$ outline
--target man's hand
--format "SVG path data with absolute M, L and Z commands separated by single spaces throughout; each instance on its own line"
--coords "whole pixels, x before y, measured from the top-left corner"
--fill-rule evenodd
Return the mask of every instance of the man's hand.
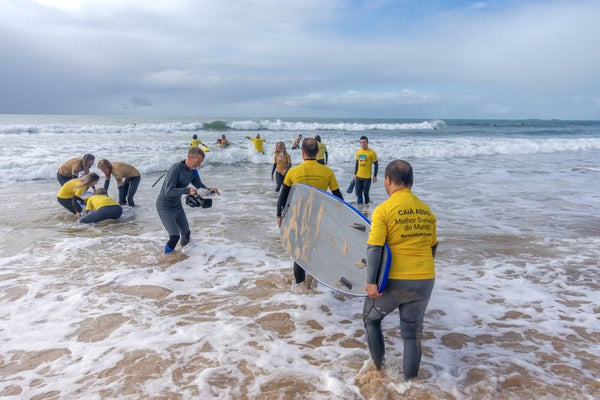
M 365 288 L 366 293 L 367 293 L 369 298 L 375 299 L 380 297 L 383 295 L 382 294 L 378 292 L 378 286 L 375 284 L 367 284 Z

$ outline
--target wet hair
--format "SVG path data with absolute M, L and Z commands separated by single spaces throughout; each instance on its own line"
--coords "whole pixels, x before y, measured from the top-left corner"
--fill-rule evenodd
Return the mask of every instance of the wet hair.
M 195 133 L 192 138 L 195 139 L 199 138 L 198 137 Z
M 107 195 L 107 191 L 103 188 L 98 188 L 94 190 L 94 195 Z
M 97 165 L 98 169 L 102 170 L 103 168 L 107 168 L 112 171 L 112 165 L 110 161 L 106 159 L 101 159 L 98 163 Z
M 95 160 L 95 156 L 89 153 L 87 153 L 83 155 L 82 159 L 83 163 L 83 167 L 84 171 L 86 174 L 89 173 L 89 169 L 88 165 L 91 160 L 92 164 Z
M 316 135 L 315 138 L 318 142 L 321 142 L 321 138 L 320 135 Z
M 98 174 L 94 173 L 88 173 L 79 178 L 80 184 L 77 188 L 87 187 L 91 186 L 94 182 L 98 182 L 100 178 Z
M 394 183 L 399 184 L 403 184 L 407 187 L 412 187 L 414 178 L 412 168 L 410 164 L 404 160 L 396 159 L 389 163 L 386 168 L 385 173 L 385 177 L 389 178 Z
M 278 145 L 279 146 L 281 146 L 281 151 L 285 154 L 287 153 L 286 148 L 286 146 L 284 142 L 280 141 L 276 143 L 275 148 L 277 152 Z
M 188 157 L 197 158 L 195 157 L 202 156 L 203 160 L 205 158 L 205 154 L 202 149 L 201 149 L 198 147 L 190 147 L 190 149 L 188 151 Z
M 317 155 L 319 150 L 317 140 L 313 138 L 305 138 L 302 142 L 302 150 L 309 159 L 315 159 Z

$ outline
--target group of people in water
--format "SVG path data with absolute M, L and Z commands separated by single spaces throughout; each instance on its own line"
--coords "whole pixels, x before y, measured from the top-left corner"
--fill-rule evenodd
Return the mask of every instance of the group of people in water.
M 61 187 L 57 195 L 57 202 L 72 213 L 82 223 L 90 223 L 103 221 L 109 219 L 118 219 L 123 213 L 122 205 L 135 206 L 134 197 L 141 180 L 141 175 L 135 167 L 123 162 L 111 162 L 106 159 L 101 159 L 96 166 L 105 176 L 103 188 L 96 188 L 101 176 L 89 170 L 95 162 L 95 156 L 89 153 L 80 158 L 73 158 L 65 162 L 58 168 L 57 179 Z M 107 195 L 108 190 L 112 176 L 117 182 L 119 198 L 118 202 Z M 92 189 L 92 193 L 88 192 Z
M 401 335 L 404 343 L 403 366 L 405 379 L 412 379 L 418 375 L 421 356 L 421 342 L 424 316 L 435 282 L 434 256 L 437 248 L 436 219 L 427 205 L 412 193 L 413 173 L 411 165 L 404 160 L 394 160 L 385 168 L 384 187 L 389 198 L 374 209 L 365 257 L 367 274 L 365 290 L 367 294 L 363 307 L 363 319 L 368 347 L 375 367 L 381 370 L 385 361 L 385 343 L 381 326 L 381 321 L 395 309 L 399 309 Z M 104 188 L 96 188 L 101 176 L 89 171 L 96 159 L 91 153 L 79 158 L 74 158 L 63 163 L 57 171 L 57 180 L 62 185 L 57 195 L 58 202 L 77 217 L 82 224 L 120 218 L 123 205 L 135 206 L 134 197 L 141 179 L 139 171 L 132 166 L 122 162 L 111 162 L 103 158 L 96 166 L 105 176 Z M 216 187 L 208 187 L 203 183 L 197 170 L 205 159 L 204 144 L 194 135 L 186 158 L 173 164 L 167 172 L 156 201 L 156 210 L 169 237 L 164 249 L 165 254 L 172 253 L 179 243 L 183 248 L 191 243 L 190 229 L 182 202 L 182 196 L 201 197 L 200 190 L 204 190 L 206 194 L 221 194 Z M 344 200 L 333 170 L 328 167 L 327 149 L 320 137 L 306 138 L 299 134 L 291 149 L 301 148 L 303 163 L 293 167 L 284 142 L 276 142 L 271 179 L 276 181 L 276 190 L 279 194 L 277 205 L 277 225 L 281 226 L 282 214 L 293 183 L 303 183 L 327 191 Z M 376 152 L 368 147 L 368 137 L 361 136 L 360 147 L 356 152 L 353 182 L 347 193 L 355 191 L 358 204 L 370 204 L 369 192 L 372 182 L 377 182 L 378 160 Z M 376 283 L 386 243 L 392 252 L 391 267 L 386 288 L 381 293 Z M 292 289 L 296 292 L 307 292 L 306 274 L 302 266 L 294 261 L 293 268 L 294 279 Z M 119 202 L 106 195 L 112 176 L 116 179 L 119 193 Z M 253 142 L 256 150 L 264 154 L 264 140 L 258 133 L 255 138 L 246 137 Z M 412 224 L 413 218 L 397 218 L 399 215 L 419 215 L 420 224 Z M 221 145 L 229 144 L 224 134 L 220 140 Z M 95 188 L 93 195 L 85 196 L 90 188 Z

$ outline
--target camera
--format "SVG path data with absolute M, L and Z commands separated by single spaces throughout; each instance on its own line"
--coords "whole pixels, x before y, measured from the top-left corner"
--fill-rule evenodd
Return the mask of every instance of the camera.
M 185 201 L 187 205 L 194 208 L 199 207 L 206 208 L 210 208 L 212 205 L 212 199 L 206 198 L 202 198 L 198 194 L 194 195 L 187 195 Z

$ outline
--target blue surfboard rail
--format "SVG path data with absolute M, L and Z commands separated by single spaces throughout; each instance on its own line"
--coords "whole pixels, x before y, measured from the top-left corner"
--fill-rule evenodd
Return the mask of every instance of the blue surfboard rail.
M 380 267 L 378 274 L 378 292 L 382 293 L 386 286 L 387 286 L 388 278 L 391 266 L 391 262 L 392 258 L 391 251 L 387 243 L 384 246 L 384 256 L 382 262 L 385 261 Z M 368 218 L 352 205 L 349 203 L 328 192 L 313 186 L 301 183 L 295 183 L 295 185 L 301 185 L 318 191 L 342 203 L 357 214 L 359 216 L 370 226 L 371 222 Z

